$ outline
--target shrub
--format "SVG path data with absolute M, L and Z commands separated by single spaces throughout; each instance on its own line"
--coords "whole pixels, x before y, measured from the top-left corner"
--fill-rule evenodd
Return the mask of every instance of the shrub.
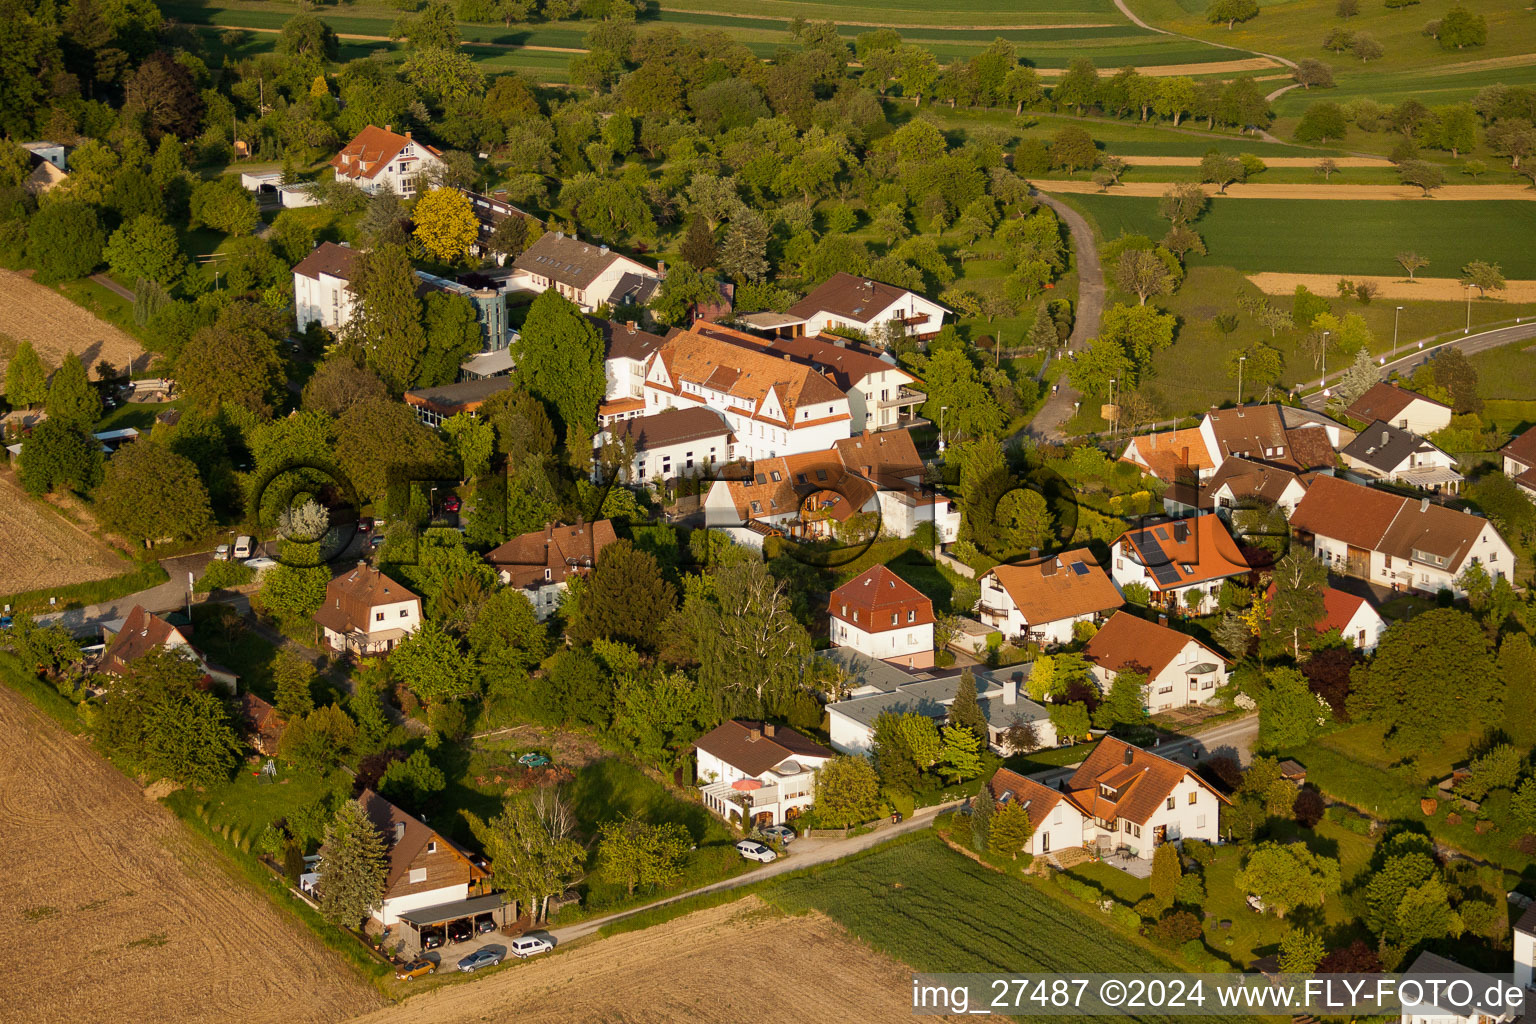
M 1182 844 L 1183 853 L 1203 869 L 1209 865 L 1215 858 L 1217 850 L 1209 841 L 1194 839 L 1185 839 Z
M 1235 314 L 1227 313 L 1217 314 L 1213 321 L 1218 330 L 1224 334 L 1229 334 L 1236 330 L 1238 326 L 1238 319 Z
M 964 848 L 969 848 L 973 842 L 973 835 L 972 820 L 970 814 L 957 812 L 952 817 L 949 823 L 949 836 L 951 841 Z
M 205 593 L 219 589 L 229 589 L 251 583 L 255 578 L 256 570 L 239 562 L 217 560 L 209 563 L 202 576 L 194 582 L 194 593 Z
M 1141 926 L 1141 917 L 1131 908 L 1122 903 L 1117 902 L 1111 910 L 1110 915 L 1112 921 L 1116 924 L 1129 931 L 1136 931 Z
M 1160 945 L 1170 949 L 1176 948 L 1192 940 L 1197 940 L 1203 935 L 1200 919 L 1190 912 L 1176 910 L 1166 915 L 1155 923 L 1150 930 L 1150 937 Z
M 1293 806 L 1293 813 L 1296 821 L 1304 827 L 1313 828 L 1321 821 L 1325 810 L 1324 802 L 1320 794 L 1314 789 L 1310 787 L 1304 787 L 1295 794 Z
M 1197 969 L 1209 965 L 1212 959 L 1202 940 L 1198 938 L 1193 938 L 1180 945 L 1179 952 L 1182 958 L 1192 967 Z

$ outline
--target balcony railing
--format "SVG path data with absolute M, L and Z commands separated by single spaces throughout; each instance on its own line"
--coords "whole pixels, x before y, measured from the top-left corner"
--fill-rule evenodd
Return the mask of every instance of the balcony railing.
M 926 394 L 903 386 L 899 388 L 896 397 L 878 400 L 874 403 L 876 407 L 881 409 L 899 406 L 911 406 L 920 405 L 928 399 Z

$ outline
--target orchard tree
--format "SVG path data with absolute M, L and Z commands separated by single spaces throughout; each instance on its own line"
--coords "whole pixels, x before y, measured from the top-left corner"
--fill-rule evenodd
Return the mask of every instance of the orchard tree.
M 1444 186 L 1444 173 L 1438 166 L 1419 160 L 1406 160 L 1398 167 L 1400 179 L 1404 184 L 1420 187 L 1424 197 L 1429 197 L 1434 189 Z
M 332 822 L 327 826 L 321 850 L 322 859 L 318 867 L 321 914 L 331 923 L 343 928 L 356 929 L 371 912 L 382 904 L 387 875 L 388 861 L 384 838 L 356 801 L 346 800 L 341 803 Z
M 1174 290 L 1174 281 L 1166 263 L 1151 249 L 1127 249 L 1121 254 L 1116 267 L 1116 283 L 1122 290 L 1135 293 L 1138 297 L 1140 305 L 1145 305 L 1148 297 L 1166 295 Z
M 1482 14 L 1475 14 L 1462 5 L 1458 4 L 1449 9 L 1440 21 L 1440 27 L 1437 37 L 1442 49 L 1461 49 L 1468 46 L 1481 46 L 1487 42 L 1487 29 L 1486 20 Z
M 472 245 L 478 238 L 479 224 L 468 196 L 457 188 L 436 188 L 428 191 L 418 200 L 412 212 L 415 227 L 414 236 L 425 252 L 434 259 L 447 264 L 455 264 L 465 259 Z
M 103 482 L 94 494 L 97 508 L 106 524 L 114 530 L 149 547 L 164 539 L 182 540 L 195 538 L 205 533 L 212 523 L 209 495 L 193 462 L 149 438 L 143 438 L 121 447 L 107 462 Z
M 633 895 L 637 888 L 644 887 L 652 890 L 672 884 L 679 878 L 693 840 L 686 827 L 676 822 L 651 823 L 633 818 L 625 817 L 599 825 L 598 849 L 598 872 L 607 881 L 625 886 L 628 895 Z
M 190 204 L 190 227 L 205 226 L 226 234 L 239 235 L 251 233 L 260 221 L 258 204 L 254 195 L 242 186 L 237 177 L 225 176 L 201 184 L 192 193 Z
M 1328 898 L 1339 895 L 1340 887 L 1340 867 L 1337 861 L 1313 853 L 1301 844 L 1283 844 L 1265 841 L 1252 849 L 1234 881 L 1240 891 L 1258 897 L 1282 919 L 1288 912 L 1305 907 L 1321 907 Z
M 1064 169 L 1070 174 L 1079 169 L 1091 170 L 1099 163 L 1098 151 L 1093 139 L 1085 129 L 1074 125 L 1070 125 L 1059 130 L 1052 138 L 1050 149 L 1052 165 Z
M 1260 12 L 1257 0 L 1214 0 L 1207 9 L 1207 20 L 1214 25 L 1225 22 L 1229 32 L 1238 21 L 1246 22 L 1258 16 Z
M 1204 157 L 1200 165 L 1201 181 L 1217 184 L 1219 194 L 1225 194 L 1228 184 L 1243 181 L 1246 176 L 1244 165 L 1238 158 L 1212 152 Z
M 1491 264 L 1481 260 L 1468 263 L 1462 269 L 1462 284 L 1478 288 L 1480 298 L 1486 298 L 1488 291 L 1500 291 L 1505 289 L 1506 283 L 1499 264 Z
M 1395 259 L 1409 275 L 1410 281 L 1412 281 L 1417 270 L 1422 269 L 1431 262 L 1414 251 L 1406 250 L 1397 253 Z
M 1158 209 L 1159 216 L 1169 220 L 1174 226 L 1187 225 L 1198 219 L 1209 204 L 1209 195 L 1196 183 L 1179 183 L 1170 186 L 1159 200 Z

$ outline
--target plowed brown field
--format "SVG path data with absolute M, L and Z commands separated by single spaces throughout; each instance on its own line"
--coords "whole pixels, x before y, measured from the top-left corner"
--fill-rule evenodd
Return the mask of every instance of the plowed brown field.
M 796 1021 L 889 1022 L 911 1019 L 912 969 L 853 940 L 838 924 L 819 914 L 787 917 L 753 896 L 738 901 L 515 966 L 471 983 L 444 987 L 357 1019 L 353 1024 L 467 1024 L 484 1021 L 548 1024 L 589 1021 L 613 1024 L 735 1024 L 780 1015 Z
M 7 866 L 0 887 L 0 974 L 0 1020 L 39 1024 L 192 1024 L 196 1022 L 296 1024 L 336 1021 L 379 1006 L 384 1001 L 321 943 L 210 859 L 210 851 L 84 742 L 67 734 L 13 691 L 0 685 L 0 860 Z
M 109 546 L 50 510 L 42 508 L 7 475 L 0 475 L 0 595 L 103 579 L 129 571 L 133 566 Z
M 0 269 L 0 333 L 15 339 L 31 341 L 48 370 L 55 369 L 70 350 L 81 357 L 92 377 L 99 362 L 104 358 L 120 368 L 144 351 L 138 341 L 114 325 L 103 320 L 54 291 L 12 271 Z M 9 352 L 0 349 L 0 376 L 9 357 Z

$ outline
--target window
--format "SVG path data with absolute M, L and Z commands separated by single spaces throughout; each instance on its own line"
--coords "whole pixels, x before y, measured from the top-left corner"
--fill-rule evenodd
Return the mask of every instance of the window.
M 1041 835 L 1041 853 L 1047 853 L 1050 851 L 1050 832 L 1046 832 Z
M 552 570 L 547 567 L 544 571 L 544 578 L 546 582 L 552 581 Z
M 907 621 L 909 624 L 915 622 L 915 616 L 916 614 L 915 609 L 909 609 L 907 613 Z
M 1167 798 L 1166 805 L 1166 809 L 1171 810 L 1175 809 L 1175 798 L 1171 796 Z
M 1188 795 L 1187 803 L 1190 805 L 1195 805 L 1198 801 L 1198 791 L 1192 790 Z
M 1127 822 L 1127 830 L 1134 838 L 1140 838 L 1141 834 L 1141 829 L 1138 824 Z
M 1158 693 L 1162 694 L 1167 693 L 1171 693 L 1174 687 L 1170 684 L 1171 685 L 1160 687 Z
M 409 884 L 420 884 L 425 882 L 427 878 L 427 872 L 425 868 L 411 868 L 409 874 Z
M 383 622 L 385 617 L 383 612 L 376 612 L 375 615 L 375 622 Z
M 843 617 L 847 617 L 848 613 L 846 604 L 841 605 L 841 614 Z
M 859 612 L 856 608 L 853 613 L 853 620 L 856 624 L 859 620 Z
M 1196 823 L 1195 827 L 1198 829 L 1202 829 L 1205 827 L 1206 817 L 1203 813 L 1196 816 Z
M 891 618 L 891 623 L 893 626 L 898 624 L 898 613 L 892 613 Z
M 437 852 L 437 845 L 435 841 L 431 841 L 427 844 L 426 851 L 429 855 Z
M 399 613 L 399 618 L 409 618 L 409 609 L 402 609 Z

